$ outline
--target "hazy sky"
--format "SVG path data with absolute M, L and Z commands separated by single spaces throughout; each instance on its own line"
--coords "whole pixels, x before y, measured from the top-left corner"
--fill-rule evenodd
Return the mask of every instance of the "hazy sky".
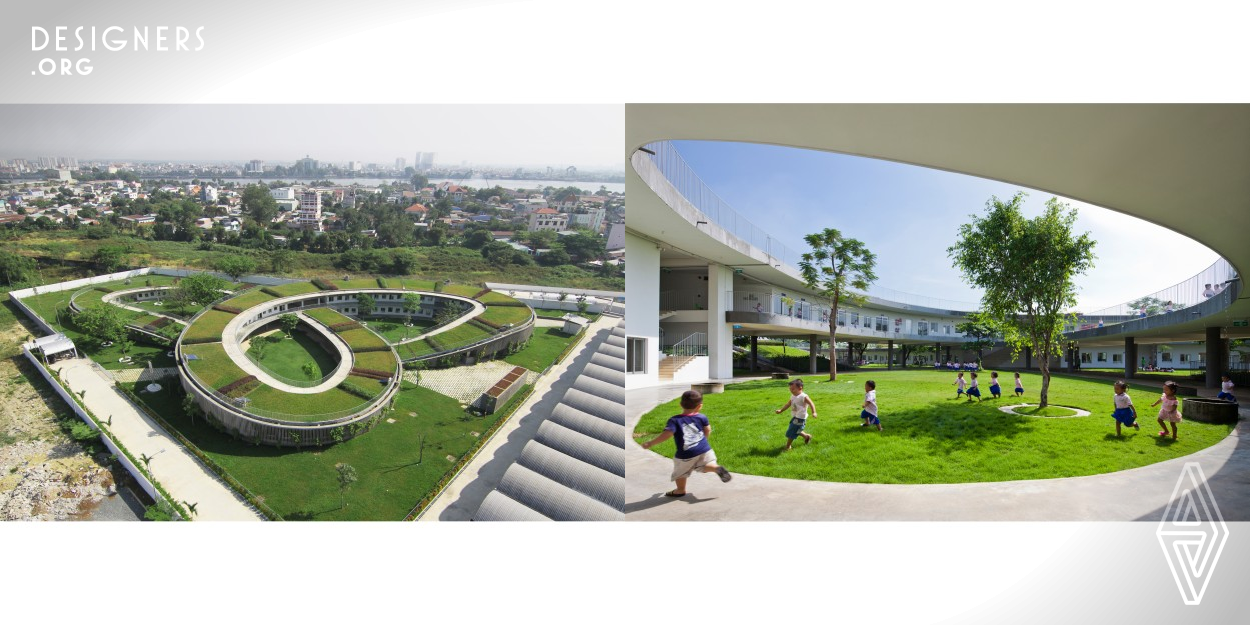
M 353 160 L 391 164 L 401 156 L 411 165 L 417 151 L 437 153 L 435 164 L 459 165 L 462 160 L 481 165 L 550 166 L 624 170 L 620 150 L 624 142 L 624 118 L 622 105 L 217 105 L 0 105 L 0 159 L 63 156 L 81 159 L 291 161 L 308 155 L 321 161 L 342 162 Z
M 981 214 L 991 195 L 1007 200 L 1019 189 L 1028 192 L 1024 211 L 1029 217 L 1040 214 L 1051 194 L 980 178 L 887 161 L 786 147 L 726 142 L 674 141 L 674 145 L 704 182 L 741 214 L 797 252 L 808 250 L 802 236 L 830 226 L 862 241 L 877 254 L 877 286 L 925 296 L 970 302 L 978 302 L 980 293 L 964 283 L 945 252 L 970 214 Z M 1138 219 L 1078 201 L 1066 200 L 1079 211 L 1075 232 L 1090 232 L 1095 240 L 1095 267 L 1078 280 L 1078 308 L 1088 311 L 1117 304 L 1164 288 L 1195 275 L 1215 261 L 1219 256 L 1204 246 L 1181 235 Z

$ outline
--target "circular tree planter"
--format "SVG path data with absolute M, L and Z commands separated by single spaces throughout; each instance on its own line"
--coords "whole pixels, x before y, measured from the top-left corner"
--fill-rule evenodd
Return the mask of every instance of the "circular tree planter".
M 1220 399 L 1196 398 L 1187 398 L 1183 400 L 1182 413 L 1185 418 L 1204 423 L 1221 424 L 1228 424 L 1235 423 L 1238 419 L 1238 404 Z
M 1090 416 L 1091 412 L 1081 409 L 1072 407 L 1051 405 L 1046 409 L 1053 414 L 1032 414 L 1027 410 L 1038 408 L 1033 404 L 1019 404 L 1000 407 L 999 410 L 1006 413 L 1021 416 L 1036 418 L 1073 418 Z

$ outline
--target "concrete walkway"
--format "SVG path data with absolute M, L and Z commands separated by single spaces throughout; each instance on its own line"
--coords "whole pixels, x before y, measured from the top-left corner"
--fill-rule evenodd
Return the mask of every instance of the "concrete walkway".
M 332 374 L 321 383 L 312 387 L 300 387 L 283 382 L 267 372 L 246 356 L 244 345 L 233 338 L 237 335 L 237 328 L 242 322 L 243 314 L 237 315 L 228 322 L 223 331 L 222 344 L 224 350 L 234 363 L 247 373 L 255 376 L 261 383 L 281 391 L 296 394 L 313 394 L 327 391 L 335 387 L 347 378 L 354 363 L 354 359 L 350 348 L 343 339 L 317 321 L 300 312 L 294 312 L 296 316 L 307 325 L 321 334 L 336 348 L 339 365 Z
M 992 483 L 896 485 L 818 482 L 736 474 L 730 483 L 722 483 L 712 474 L 691 477 L 686 498 L 664 498 L 663 493 L 673 487 L 670 478 L 672 460 L 641 448 L 632 438 L 627 443 L 626 511 L 628 520 L 684 521 L 709 520 L 762 521 L 801 520 L 900 521 L 1160 521 L 1185 462 L 1199 462 L 1225 521 L 1250 521 L 1250 411 L 1242 409 L 1242 419 L 1232 434 L 1216 445 L 1181 458 L 1115 473 L 1081 477 Z M 627 427 L 632 431 L 643 414 L 689 389 L 688 383 L 627 390 Z M 722 458 L 723 464 L 733 472 L 732 458 Z M 715 415 L 712 415 L 713 432 L 710 440 L 715 450 Z
M 600 346 L 620 321 L 619 317 L 602 316 L 587 328 L 580 343 L 558 364 L 536 382 L 533 392 L 507 422 L 503 424 L 464 469 L 451 482 L 423 514 L 419 521 L 468 521 L 478 509 L 485 498 L 497 485 L 508 468 L 518 459 L 525 444 L 532 440 L 539 427 L 563 397 Z
M 111 381 L 98 372 L 87 359 L 73 359 L 56 362 L 51 368 L 58 370 L 63 381 L 75 394 L 86 391 L 81 401 L 98 417 L 104 419 L 112 418 L 111 433 L 137 458 L 142 454 L 154 457 L 149 466 L 153 476 L 175 500 L 197 504 L 197 512 L 192 521 L 253 521 L 264 519 L 215 475 L 200 464 L 196 458 L 116 390 Z

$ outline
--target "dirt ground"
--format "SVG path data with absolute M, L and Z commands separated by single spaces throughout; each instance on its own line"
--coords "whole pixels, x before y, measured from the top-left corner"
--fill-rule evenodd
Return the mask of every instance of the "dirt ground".
M 34 332 L 17 321 L 14 309 L 4 300 L 0 313 L 0 521 L 78 519 L 115 490 L 113 477 L 109 470 L 96 459 L 86 454 L 81 446 L 64 433 L 58 423 L 58 419 L 77 418 L 54 392 L 41 382 L 38 387 L 30 381 L 40 375 L 21 353 L 20 344 Z

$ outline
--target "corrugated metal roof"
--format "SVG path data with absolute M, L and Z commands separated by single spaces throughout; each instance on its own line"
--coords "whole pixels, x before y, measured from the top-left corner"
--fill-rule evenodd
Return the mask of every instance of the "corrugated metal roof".
M 477 521 L 602 521 L 623 520 L 625 461 L 624 363 L 626 358 L 623 321 L 614 328 L 532 439 L 525 445 L 520 456 L 506 471 L 496 489 L 487 496 L 472 518 Z

